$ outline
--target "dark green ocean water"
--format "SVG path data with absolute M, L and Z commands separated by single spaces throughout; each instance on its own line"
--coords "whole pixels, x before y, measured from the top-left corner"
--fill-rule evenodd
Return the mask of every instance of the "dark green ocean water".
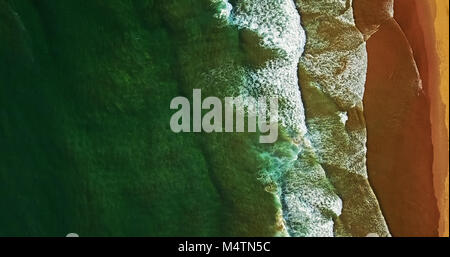
M 254 65 L 255 59 L 242 58 L 243 49 L 237 28 L 221 25 L 214 15 L 219 7 L 206 0 L 83 0 L 71 1 L 49 0 L 0 0 L 0 236 L 63 236 L 71 232 L 86 236 L 185 236 L 254 235 L 261 236 L 274 235 L 275 214 L 280 207 L 272 194 L 265 190 L 256 173 L 262 163 L 248 145 L 256 139 L 251 136 L 175 134 L 170 130 L 169 121 L 173 112 L 169 108 L 171 99 L 180 95 L 190 96 L 191 90 L 197 86 L 197 73 L 218 67 L 223 60 Z M 204 94 L 213 94 L 216 89 L 211 89 Z M 216 81 L 215 87 L 224 86 Z

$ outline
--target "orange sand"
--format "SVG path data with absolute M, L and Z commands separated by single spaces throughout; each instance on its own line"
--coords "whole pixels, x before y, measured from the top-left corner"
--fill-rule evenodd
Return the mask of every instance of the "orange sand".
M 444 108 L 436 110 L 436 116 L 440 117 L 445 116 L 445 124 L 447 136 L 447 142 L 448 143 L 449 131 L 449 2 L 443 0 L 437 2 L 436 9 L 435 20 L 434 24 L 435 29 L 436 45 L 438 56 L 440 60 L 440 69 L 439 92 L 442 103 L 446 106 Z M 441 195 L 438 195 L 441 212 L 441 219 L 440 230 L 441 236 L 449 236 L 449 181 L 448 150 L 448 145 L 447 143 L 447 153 L 442 157 L 447 159 L 447 169 L 445 181 L 442 192 L 436 192 Z
M 431 99 L 428 92 L 437 73 L 432 73 L 438 68 L 432 65 L 438 58 L 432 54 L 429 40 L 423 40 L 423 34 L 417 32 L 423 30 L 413 22 L 420 18 L 423 24 L 431 24 L 432 19 L 427 10 L 422 8 L 419 16 L 413 7 L 413 1 L 405 0 L 405 6 L 398 5 L 402 0 L 396 2 L 396 15 L 403 24 L 408 24 L 406 34 L 393 17 L 393 0 L 354 0 L 355 16 L 358 27 L 365 35 L 369 60 L 364 104 L 368 135 L 368 158 L 367 162 L 370 181 L 378 197 L 383 212 L 393 236 L 437 236 L 442 234 L 440 227 L 440 213 L 443 209 L 441 204 L 438 208 L 438 191 L 435 186 L 437 179 L 436 166 L 435 158 L 442 150 L 437 151 L 433 143 L 436 136 L 436 117 L 432 115 L 434 107 L 430 106 Z M 448 139 L 443 141 L 448 143 Z
M 441 216 L 440 215 L 439 235 L 444 236 L 448 236 L 449 232 L 449 203 L 448 178 L 449 164 L 448 157 L 449 143 L 448 138 L 449 134 L 448 111 L 448 87 L 449 83 L 448 76 L 448 60 L 449 56 L 448 43 L 448 10 L 449 6 L 448 1 L 442 0 L 395 0 L 395 18 L 402 28 L 412 48 L 423 84 L 424 90 L 430 103 L 430 115 L 432 126 L 434 188 Z

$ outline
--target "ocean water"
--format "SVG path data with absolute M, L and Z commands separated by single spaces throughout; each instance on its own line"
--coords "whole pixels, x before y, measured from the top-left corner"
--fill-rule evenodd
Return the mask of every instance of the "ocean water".
M 0 102 L 1 106 L 0 181 L 0 235 L 63 236 L 70 232 L 75 232 L 82 236 L 195 236 L 222 235 L 226 229 L 220 195 L 209 176 L 208 163 L 201 149 L 198 136 L 190 134 L 176 135 L 169 128 L 171 99 L 181 94 L 183 80 L 177 71 L 181 65 L 178 50 L 183 42 L 177 38 L 177 26 L 191 23 L 186 32 L 201 35 L 198 27 L 209 23 L 216 8 L 203 1 L 2 1 L 0 24 L 2 39 L 0 45 Z M 185 16 L 194 11 L 191 21 Z

